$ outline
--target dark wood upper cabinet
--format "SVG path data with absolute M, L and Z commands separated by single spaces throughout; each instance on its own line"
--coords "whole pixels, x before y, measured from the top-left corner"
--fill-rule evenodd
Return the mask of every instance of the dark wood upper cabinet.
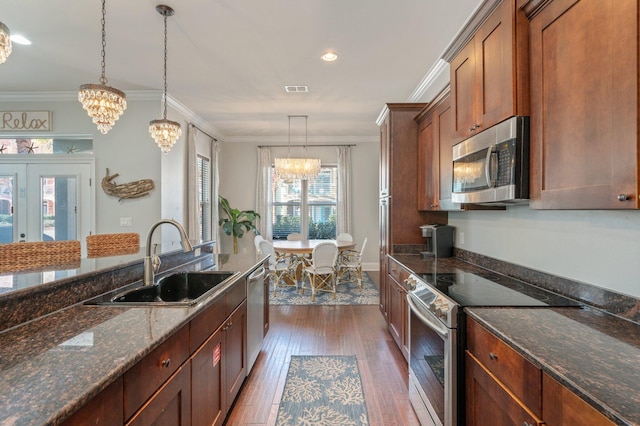
M 451 94 L 453 110 L 453 133 L 455 141 L 461 141 L 514 115 L 529 115 L 529 103 L 528 20 L 520 8 L 522 0 L 502 0 L 479 27 L 469 42 L 461 48 L 450 61 Z
M 639 183 L 638 160 L 638 2 L 634 0 L 555 0 L 551 2 L 532 1 L 525 9 L 531 19 L 530 31 L 531 67 L 531 207 L 540 209 L 639 209 L 638 189 Z

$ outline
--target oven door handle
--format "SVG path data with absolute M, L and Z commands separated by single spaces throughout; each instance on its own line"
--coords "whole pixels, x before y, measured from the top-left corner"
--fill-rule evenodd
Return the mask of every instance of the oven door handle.
M 411 294 L 407 294 L 406 297 L 411 310 L 413 311 L 415 315 L 431 329 L 437 333 L 443 340 L 449 339 L 449 331 L 437 318 L 434 314 L 427 310 L 420 309 L 412 299 Z

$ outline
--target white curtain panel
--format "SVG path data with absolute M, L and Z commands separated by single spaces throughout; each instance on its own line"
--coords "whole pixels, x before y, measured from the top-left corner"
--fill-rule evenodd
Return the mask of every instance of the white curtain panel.
M 189 124 L 187 138 L 187 184 L 187 230 L 188 236 L 191 241 L 200 241 L 201 231 L 200 227 L 199 212 L 198 185 L 197 156 L 197 150 L 196 143 L 199 131 L 195 126 Z
M 212 240 L 216 242 L 214 246 L 214 253 L 219 253 L 219 246 L 218 242 L 220 241 L 220 226 L 218 225 L 219 219 L 219 158 L 220 144 L 213 138 L 211 139 L 212 147 L 211 151 L 212 153 L 211 165 L 212 177 L 211 175 L 212 183 L 211 205 L 212 225 L 211 227 L 212 231 Z
M 264 239 L 268 240 L 272 240 L 272 224 L 271 211 L 270 207 L 272 203 L 272 195 L 271 188 L 272 172 L 271 151 L 269 147 L 258 147 L 258 157 L 256 191 L 256 210 L 261 216 L 257 224 L 257 228 Z
M 343 233 L 347 233 L 351 234 L 351 175 L 352 171 L 351 162 L 351 146 L 339 146 L 337 149 L 338 162 L 337 175 L 337 202 L 336 235 Z

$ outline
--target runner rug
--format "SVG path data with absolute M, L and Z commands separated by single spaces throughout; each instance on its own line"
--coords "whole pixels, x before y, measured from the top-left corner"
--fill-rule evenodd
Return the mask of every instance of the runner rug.
M 369 425 L 368 417 L 362 385 L 355 356 L 298 356 L 292 355 L 290 364 L 281 401 L 279 407 L 276 426 L 303 425 Z
M 337 285 L 336 296 L 334 300 L 332 292 L 317 291 L 315 301 L 311 302 L 311 290 L 307 279 L 304 294 L 303 294 L 293 286 L 278 287 L 276 296 L 274 296 L 273 282 L 270 286 L 270 291 L 269 300 L 271 305 L 375 305 L 379 304 L 379 293 L 377 288 L 366 272 L 363 272 L 363 287 L 361 291 L 357 282 L 345 282 Z

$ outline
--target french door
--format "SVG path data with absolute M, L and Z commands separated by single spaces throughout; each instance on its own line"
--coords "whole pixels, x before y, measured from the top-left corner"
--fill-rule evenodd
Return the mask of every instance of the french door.
M 94 228 L 94 213 L 95 195 L 91 184 L 94 176 L 94 159 L 68 159 L 60 160 L 32 158 L 26 159 L 22 158 L 18 160 L 12 159 L 0 162 L 0 242 L 63 240 L 80 240 L 84 244 L 84 240 Z

